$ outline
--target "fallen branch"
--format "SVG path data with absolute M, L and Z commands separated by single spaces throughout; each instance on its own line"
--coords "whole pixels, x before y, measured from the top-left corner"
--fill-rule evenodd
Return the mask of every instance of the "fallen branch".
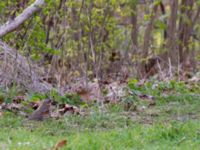
M 17 17 L 1 26 L 0 27 L 0 38 L 1 38 L 7 34 L 15 30 L 28 19 L 43 6 L 45 2 L 43 1 L 45 0 L 35 0 L 35 2 L 28 7 L 19 15 Z

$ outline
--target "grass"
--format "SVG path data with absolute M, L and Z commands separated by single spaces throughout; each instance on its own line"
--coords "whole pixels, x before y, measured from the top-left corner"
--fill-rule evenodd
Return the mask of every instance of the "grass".
M 71 149 L 80 150 L 84 149 L 88 150 L 107 149 L 146 149 L 189 149 L 197 149 L 200 145 L 200 126 L 199 128 L 200 121 L 190 121 L 186 122 L 171 122 L 163 124 L 157 123 L 151 125 L 147 125 L 135 124 L 130 127 L 123 128 L 119 129 L 115 129 L 91 131 L 87 129 L 84 131 L 79 132 L 78 131 L 69 131 L 68 127 L 64 128 L 57 124 L 59 127 L 52 126 L 45 123 L 38 123 L 36 128 L 31 129 L 19 126 L 3 128 L 0 130 L 1 134 L 0 139 L 0 144 L 1 148 L 25 150 L 30 149 L 48 149 L 54 146 L 59 140 L 66 139 L 68 141 L 67 145 L 64 149 Z
M 124 101 L 117 104 L 106 104 L 103 109 L 100 110 L 98 106 L 93 106 L 89 107 L 84 115 L 69 115 L 57 120 L 51 119 L 40 122 L 32 122 L 27 120 L 10 112 L 5 112 L 0 118 L 0 149 L 23 150 L 32 150 L 51 149 L 55 144 L 64 139 L 67 139 L 67 145 L 61 149 L 72 150 L 131 150 L 135 149 L 138 150 L 142 149 L 147 150 L 173 150 L 171 149 L 189 150 L 193 149 L 198 150 L 200 146 L 200 98 L 197 91 L 193 92 L 189 91 L 182 91 L 182 85 L 176 92 L 167 96 L 162 96 L 159 92 L 161 91 L 142 89 L 143 91 L 156 97 L 156 106 L 148 106 L 148 102 L 137 99 L 137 100 L 132 97 L 133 101 L 137 107 L 137 109 L 133 111 L 124 111 Z
M 30 149 L 49 149 L 55 145 L 59 140 L 67 139 L 68 143 L 63 149 L 69 149 L 80 150 L 84 149 L 88 150 L 109 149 L 119 150 L 124 149 L 186 149 L 197 149 L 200 145 L 200 113 L 198 107 L 200 102 L 195 100 L 193 104 L 172 101 L 168 103 L 164 103 L 140 112 L 124 112 L 121 105 L 110 106 L 106 106 L 106 111 L 102 113 L 97 110 L 99 109 L 92 108 L 94 111 L 88 115 L 84 116 L 68 116 L 58 120 L 54 120 L 50 119 L 42 122 L 32 122 L 28 121 L 24 118 L 15 115 L 11 113 L 4 113 L 4 116 L 0 118 L 0 148 L 25 150 Z

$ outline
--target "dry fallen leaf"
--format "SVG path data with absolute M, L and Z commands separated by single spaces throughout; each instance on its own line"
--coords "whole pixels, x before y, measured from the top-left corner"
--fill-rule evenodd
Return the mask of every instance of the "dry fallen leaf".
M 4 105 L 4 109 L 12 111 L 16 111 L 21 110 L 22 106 L 23 105 L 12 103 L 8 104 L 6 104 Z
M 150 100 L 154 100 L 155 98 L 153 96 L 145 94 L 139 94 L 139 96 L 138 94 L 139 98 L 145 100 L 143 99 Z
M 58 142 L 53 148 L 53 150 L 58 150 L 63 147 L 67 144 L 67 140 L 62 140 Z
M 80 112 L 80 111 L 76 106 L 68 105 L 70 104 L 65 104 L 63 108 L 59 109 L 58 112 L 63 115 L 64 114 L 67 112 L 69 112 L 73 114 L 79 114 Z
M 118 82 L 113 82 L 111 83 L 106 86 L 107 92 L 106 96 L 105 94 L 105 99 L 110 102 L 115 102 L 115 103 L 120 100 L 120 99 L 126 95 L 126 89 L 125 91 L 126 84 L 125 84 Z
M 190 79 L 188 80 L 191 82 L 196 82 L 196 83 L 200 81 L 200 77 L 195 76 Z
M 18 104 L 25 100 L 25 96 L 16 96 L 13 100 L 14 103 Z
M 36 110 L 40 105 L 40 101 L 35 101 L 37 102 L 30 102 L 29 104 L 32 109 Z
M 74 86 L 72 92 L 78 94 L 82 100 L 86 102 L 90 102 L 102 99 L 102 97 L 99 85 L 97 81 L 93 82 L 90 82 L 86 85 L 82 84 Z

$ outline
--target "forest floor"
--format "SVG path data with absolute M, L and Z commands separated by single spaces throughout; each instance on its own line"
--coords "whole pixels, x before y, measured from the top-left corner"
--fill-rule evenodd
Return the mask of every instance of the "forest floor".
M 118 150 L 139 149 L 152 150 L 156 149 L 163 150 L 179 149 L 184 150 L 199 149 L 200 145 L 200 102 L 199 87 L 194 88 L 186 90 L 185 86 L 181 84 L 176 84 L 169 93 L 170 86 L 168 89 L 168 94 L 163 94 L 163 90 L 148 90 L 147 87 L 142 90 L 145 93 L 152 94 L 155 98 L 155 103 L 153 104 L 145 100 L 138 99 L 134 101 L 134 109 L 125 110 L 127 100 L 114 104 L 106 104 L 102 107 L 94 104 L 87 108 L 88 113 L 84 115 L 68 115 L 56 120 L 52 118 L 40 122 L 36 121 L 29 121 L 25 118 L 12 112 L 6 111 L 0 117 L 0 149 L 27 150 L 31 149 L 35 150 L 48 149 L 55 149 L 61 147 L 61 149 L 78 150 Z M 134 97 L 128 97 L 129 100 Z

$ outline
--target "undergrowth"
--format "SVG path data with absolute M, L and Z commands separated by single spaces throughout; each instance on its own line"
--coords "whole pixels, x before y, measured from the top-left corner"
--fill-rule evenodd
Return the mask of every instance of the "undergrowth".
M 139 87 L 136 80 L 129 81 L 129 86 L 131 93 L 120 102 L 116 103 L 104 104 L 103 108 L 96 104 L 87 104 L 81 101 L 78 95 L 70 95 L 60 96 L 55 92 L 50 93 L 50 96 L 60 103 L 68 103 L 76 105 L 85 111 L 84 114 L 78 115 L 67 115 L 58 120 L 52 119 L 48 119 L 42 122 L 32 122 L 21 116 L 17 116 L 11 112 L 4 112 L 0 119 L 0 149 L 17 149 L 21 150 L 34 149 L 50 149 L 58 142 L 66 138 L 67 143 L 63 149 L 76 150 L 88 149 L 86 150 L 123 149 L 161 149 L 165 150 L 178 149 L 198 149 L 200 146 L 200 112 L 199 108 L 200 104 L 199 89 L 198 84 L 190 85 L 183 83 L 176 83 L 175 81 L 171 81 L 168 83 L 161 82 L 157 83 L 151 81 Z M 27 98 L 30 101 L 36 101 L 47 97 L 47 95 L 33 93 L 28 95 Z M 136 95 L 141 94 L 151 95 L 155 104 L 153 105 L 149 105 L 149 100 L 144 100 Z M 129 101 L 134 108 L 128 110 L 124 108 Z M 10 94 L 1 91 L 0 97 L 6 97 L 5 94 Z

